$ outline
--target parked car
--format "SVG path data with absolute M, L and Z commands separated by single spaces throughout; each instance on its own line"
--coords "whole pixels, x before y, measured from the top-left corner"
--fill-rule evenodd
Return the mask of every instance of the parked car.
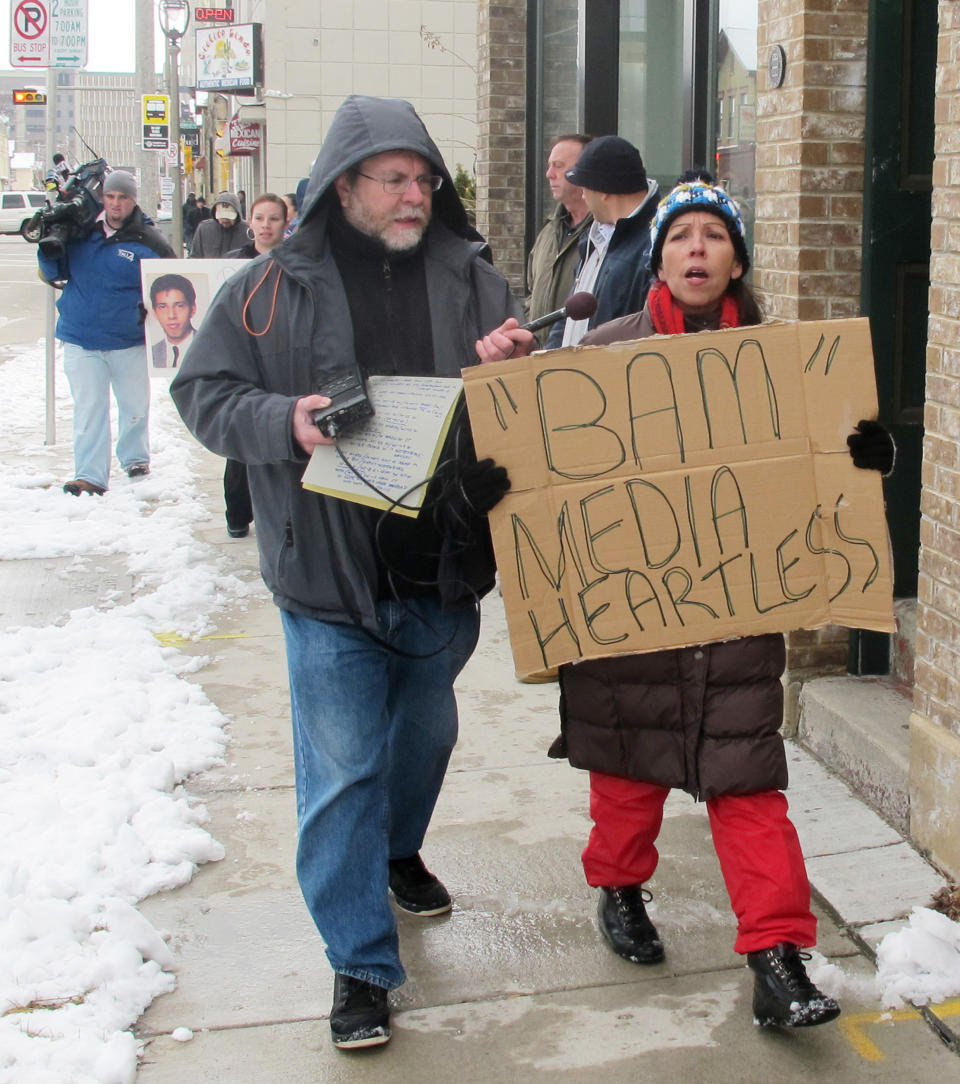
M 11 192 L 0 192 L 0 234 L 14 234 L 19 233 L 22 223 L 30 219 L 36 211 L 46 205 L 46 196 L 45 192 L 23 191 Z

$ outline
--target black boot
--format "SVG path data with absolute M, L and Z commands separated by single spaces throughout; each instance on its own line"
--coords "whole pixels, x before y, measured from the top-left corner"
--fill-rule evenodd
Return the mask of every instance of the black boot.
M 598 912 L 598 923 L 600 931 L 615 953 L 632 962 L 645 965 L 661 962 L 664 958 L 664 950 L 656 929 L 646 913 L 641 885 L 630 886 L 601 888 Z
M 756 973 L 753 1003 L 754 1023 L 760 1026 L 779 1025 L 789 1027 L 813 1026 L 831 1021 L 840 1014 L 840 1008 L 835 1000 L 823 994 L 808 978 L 802 960 L 810 958 L 808 954 L 802 954 L 794 944 L 782 943 L 764 950 L 748 953 L 748 966 Z
M 341 1049 L 352 1049 L 383 1044 L 390 1040 L 389 1011 L 387 990 L 383 987 L 340 973 L 336 973 L 333 1004 L 330 1017 L 331 1034 L 334 1045 Z
M 408 912 L 424 917 L 429 917 L 445 913 L 451 910 L 452 902 L 448 892 L 440 880 L 427 869 L 418 853 L 409 858 L 389 860 L 389 887 L 398 906 Z

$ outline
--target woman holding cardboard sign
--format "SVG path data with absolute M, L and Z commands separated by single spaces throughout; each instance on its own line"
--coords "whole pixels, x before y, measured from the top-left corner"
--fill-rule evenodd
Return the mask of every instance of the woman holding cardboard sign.
M 659 862 L 656 842 L 669 789 L 682 788 L 706 803 L 716 850 L 739 927 L 735 947 L 755 973 L 754 1017 L 762 1025 L 809 1026 L 833 1020 L 841 1010 L 808 979 L 800 949 L 816 942 L 816 920 L 810 909 L 810 890 L 799 840 L 786 811 L 787 768 L 782 739 L 784 641 L 781 634 L 768 634 L 676 649 L 589 659 L 560 667 L 562 734 L 550 752 L 590 772 L 590 810 L 594 825 L 582 857 L 587 882 L 600 889 L 598 920 L 602 934 L 616 954 L 641 965 L 663 961 L 664 946 L 644 907 L 651 895 L 643 888 Z M 759 305 L 743 279 L 750 265 L 741 214 L 735 202 L 706 174 L 695 174 L 678 184 L 660 205 L 651 227 L 651 266 L 656 277 L 643 311 L 602 325 L 585 336 L 583 345 L 611 344 L 658 334 L 679 334 L 753 325 L 763 320 Z M 889 434 L 875 422 L 862 422 L 848 440 L 856 466 L 890 471 L 894 453 Z M 482 361 L 527 351 L 514 328 L 503 325 L 477 345 Z

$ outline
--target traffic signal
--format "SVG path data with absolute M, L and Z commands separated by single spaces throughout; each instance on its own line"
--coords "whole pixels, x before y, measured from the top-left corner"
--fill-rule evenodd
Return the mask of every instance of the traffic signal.
M 13 89 L 13 103 L 16 105 L 32 104 L 45 105 L 47 101 L 46 94 L 35 90 L 25 89 Z

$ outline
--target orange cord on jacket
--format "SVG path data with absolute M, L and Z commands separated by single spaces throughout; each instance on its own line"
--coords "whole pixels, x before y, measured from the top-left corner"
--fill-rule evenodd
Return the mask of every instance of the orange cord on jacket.
M 258 332 L 252 329 L 247 322 L 247 310 L 254 297 L 275 265 L 275 261 L 271 260 L 261 278 L 245 301 L 242 310 L 242 320 L 244 329 L 252 336 L 261 337 L 269 331 L 275 315 L 277 295 L 282 274 L 282 269 L 278 265 L 276 281 L 271 300 L 269 316 L 266 326 L 262 331 Z

